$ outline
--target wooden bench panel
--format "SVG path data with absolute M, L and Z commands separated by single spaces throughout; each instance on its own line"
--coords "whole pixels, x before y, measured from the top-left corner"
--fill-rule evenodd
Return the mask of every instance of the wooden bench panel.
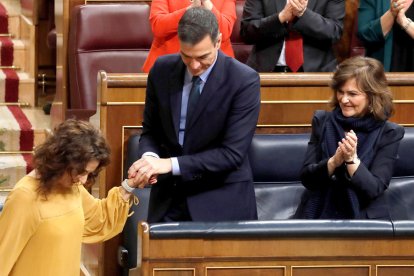
M 288 275 L 292 276 L 315 275 L 356 275 L 361 276 L 384 275 L 412 275 L 414 267 L 412 260 L 414 253 L 413 240 L 409 238 L 379 237 L 331 237 L 327 238 L 319 237 L 276 237 L 224 238 L 180 238 L 176 239 L 156 238 L 151 239 L 147 223 L 140 223 L 138 237 L 142 250 L 138 258 L 138 267 L 130 270 L 130 275 L 263 275 Z M 160 272 L 173 272 L 174 270 L 183 274 L 164 274 Z

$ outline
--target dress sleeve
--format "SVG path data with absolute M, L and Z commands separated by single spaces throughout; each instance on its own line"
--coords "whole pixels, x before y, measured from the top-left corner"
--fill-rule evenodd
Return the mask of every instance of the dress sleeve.
M 358 11 L 358 36 L 362 41 L 370 43 L 379 42 L 384 42 L 385 38 L 384 37 L 380 20 L 381 16 L 378 16 L 377 9 L 378 11 L 377 3 L 380 1 L 368 0 L 361 0 L 360 5 Z
M 155 37 L 164 37 L 177 35 L 178 23 L 185 11 L 186 11 L 187 6 L 180 9 L 175 10 L 171 10 L 168 0 L 153 0 L 151 3 L 151 7 L 149 20 L 151 25 L 152 31 Z
M 218 4 L 222 6 L 221 7 L 220 9 L 216 8 L 218 1 L 213 1 L 213 7 L 212 11 L 213 13 L 216 17 L 218 21 L 220 31 L 222 35 L 222 40 L 224 41 L 230 38 L 231 35 L 233 30 L 233 27 L 237 17 L 236 14 L 235 0 L 224 0 L 224 4 Z
M 119 187 L 115 187 L 110 190 L 107 197 L 103 199 L 94 198 L 82 185 L 80 189 L 85 220 L 85 223 L 83 237 L 83 242 L 88 243 L 93 243 L 107 240 L 113 237 L 122 231 L 127 218 L 130 204 L 123 199 L 120 192 Z
M 12 191 L 11 191 L 6 200 L 3 210 L 0 214 L 0 275 L 5 276 L 9 274 L 24 248 L 29 240 L 35 232 L 40 222 L 40 216 L 33 192 L 27 190 L 23 188 L 18 188 Z

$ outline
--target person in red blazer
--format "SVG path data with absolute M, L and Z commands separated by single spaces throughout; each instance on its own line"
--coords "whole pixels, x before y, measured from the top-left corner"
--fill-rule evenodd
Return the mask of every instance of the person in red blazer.
M 220 32 L 222 36 L 221 50 L 230 57 L 234 57 L 234 53 L 231 45 L 230 38 L 236 18 L 235 0 L 184 0 L 180 1 L 174 0 L 152 0 L 150 15 L 149 19 L 151 24 L 152 30 L 154 37 L 149 54 L 142 68 L 144 72 L 148 73 L 157 58 L 162 55 L 170 54 L 179 52 L 179 42 L 177 33 L 178 23 L 180 19 L 188 7 L 197 6 L 202 6 L 209 10 L 211 10 L 218 20 Z

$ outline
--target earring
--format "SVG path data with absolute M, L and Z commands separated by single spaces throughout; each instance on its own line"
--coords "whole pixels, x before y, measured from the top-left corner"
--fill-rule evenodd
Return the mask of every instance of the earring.
M 369 108 L 369 112 L 372 113 L 373 113 L 373 108 L 370 104 Z

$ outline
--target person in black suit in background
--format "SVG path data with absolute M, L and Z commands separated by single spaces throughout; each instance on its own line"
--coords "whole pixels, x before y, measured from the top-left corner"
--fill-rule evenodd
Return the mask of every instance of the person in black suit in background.
M 243 12 L 243 17 L 241 23 L 241 35 L 245 42 L 254 45 L 251 53 L 248 59 L 247 64 L 259 72 L 289 72 L 291 71 L 287 65 L 285 57 L 285 42 L 288 37 L 289 32 L 293 31 L 301 35 L 303 42 L 303 64 L 299 71 L 310 72 L 330 72 L 334 70 L 337 64 L 333 49 L 333 44 L 341 39 L 343 28 L 343 21 L 345 14 L 345 0 L 246 0 Z
M 180 53 L 160 57 L 150 71 L 148 77 L 144 115 L 143 130 L 140 141 L 140 157 L 128 170 L 129 178 L 134 178 L 134 184 L 142 186 L 148 183 L 152 184 L 150 196 L 148 222 L 171 221 L 204 221 L 245 220 L 258 219 L 251 171 L 247 154 L 257 123 L 260 105 L 260 80 L 256 71 L 219 51 L 221 39 L 216 18 L 210 11 L 202 8 L 189 8 L 179 22 L 178 33 L 180 44 Z M 193 95 L 198 95 L 198 99 L 194 100 Z
M 301 204 L 296 213 L 295 218 L 320 219 L 389 219 L 388 203 L 380 197 L 388 187 L 392 176 L 400 142 L 404 135 L 404 128 L 388 120 L 394 111 L 391 93 L 388 86 L 383 66 L 380 62 L 374 59 L 357 56 L 341 63 L 334 74 L 331 85 L 333 93 L 331 101 L 332 112 L 317 111 L 312 122 L 312 132 L 301 173 L 302 184 L 307 188 Z

